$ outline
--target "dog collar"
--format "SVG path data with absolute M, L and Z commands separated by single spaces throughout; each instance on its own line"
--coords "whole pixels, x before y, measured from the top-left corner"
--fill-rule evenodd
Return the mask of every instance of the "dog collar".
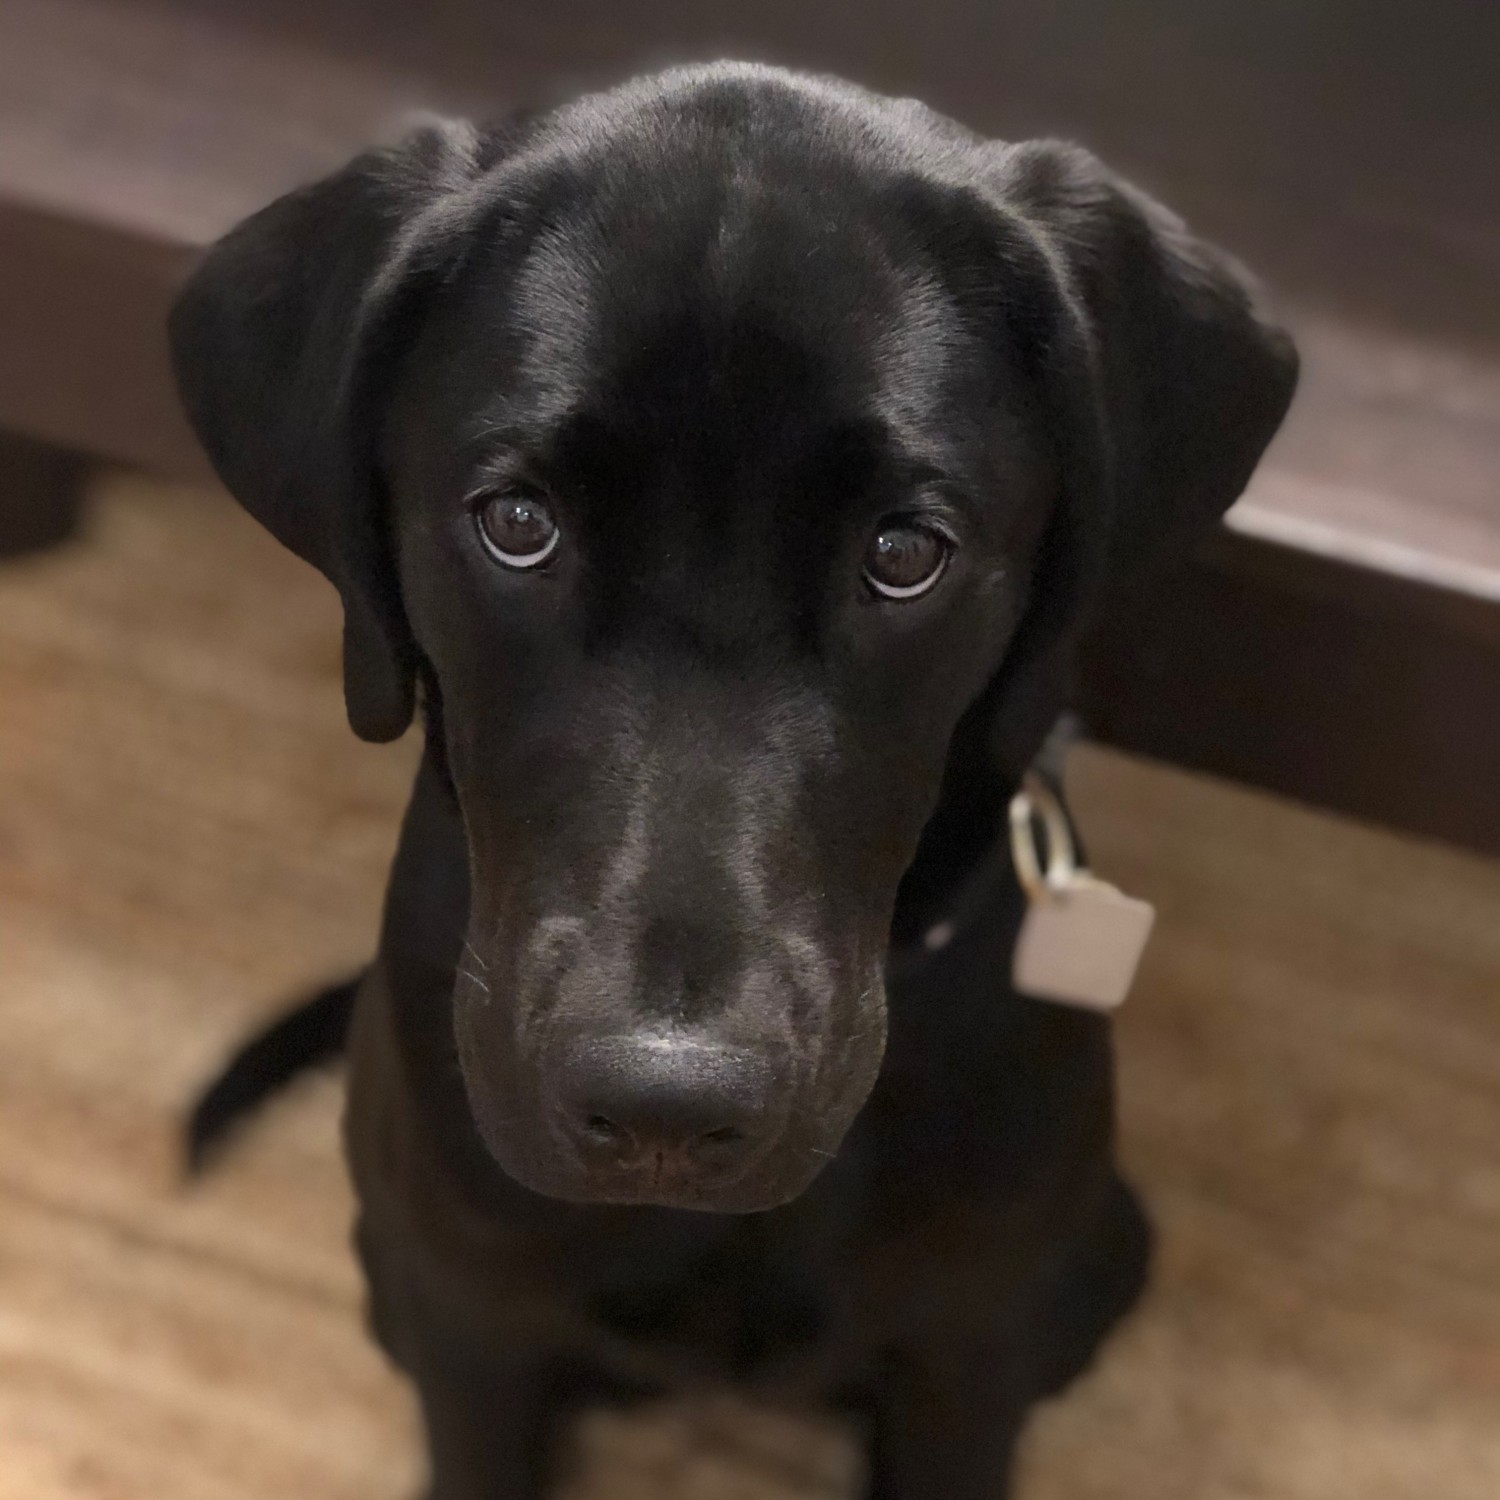
M 892 955 L 894 975 L 909 973 L 949 947 L 960 935 L 982 921 L 994 921 L 1002 901 L 996 887 L 1014 881 L 1027 901 L 1011 955 L 1011 980 L 1016 991 L 1033 998 L 1102 1011 L 1114 1010 L 1127 998 L 1155 919 L 1154 908 L 1093 875 L 1082 861 L 1076 829 L 1057 782 L 1060 771 L 1058 747 L 1051 741 L 1010 802 L 1007 834 L 966 881 L 948 912 L 926 928 L 917 942 Z

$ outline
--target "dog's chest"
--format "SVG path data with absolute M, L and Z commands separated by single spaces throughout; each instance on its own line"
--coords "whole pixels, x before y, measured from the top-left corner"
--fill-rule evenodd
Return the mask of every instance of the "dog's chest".
M 685 1380 L 720 1377 L 740 1383 L 783 1378 L 817 1359 L 817 1350 L 838 1318 L 833 1282 L 821 1265 L 795 1266 L 746 1244 L 728 1243 L 685 1263 L 660 1267 L 641 1266 L 633 1274 L 606 1279 L 590 1292 L 588 1312 L 606 1334 L 621 1338 L 660 1361 L 665 1375 Z

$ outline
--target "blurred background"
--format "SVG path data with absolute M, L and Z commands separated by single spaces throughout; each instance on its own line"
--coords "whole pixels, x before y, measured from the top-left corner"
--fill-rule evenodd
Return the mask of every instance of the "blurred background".
M 1500 8 L 1480 0 L 867 0 L 547 0 L 0 0 L 0 1500 L 399 1500 L 420 1473 L 408 1400 L 361 1333 L 331 1078 L 300 1088 L 200 1187 L 181 1186 L 177 1130 L 196 1085 L 278 999 L 366 957 L 415 745 L 359 746 L 343 724 L 334 595 L 218 493 L 174 405 L 160 325 L 196 249 L 275 194 L 330 168 L 419 108 L 489 117 L 669 62 L 733 54 L 834 72 L 929 103 L 997 136 L 1063 134 L 1085 142 L 1258 270 L 1299 334 L 1306 380 L 1286 429 L 1224 532 L 1085 649 L 1078 698 L 1091 739 L 1075 756 L 1071 787 L 1098 869 L 1161 908 L 1158 935 L 1120 1029 L 1125 1154 L 1164 1231 L 1155 1290 L 1095 1373 L 1039 1419 L 1025 1449 L 1023 1500 L 1493 1500 L 1500 1492 L 1500 274 Z M 571 1500 L 807 1500 L 853 1494 L 848 1436 L 809 1415 L 703 1403 L 583 1424 Z

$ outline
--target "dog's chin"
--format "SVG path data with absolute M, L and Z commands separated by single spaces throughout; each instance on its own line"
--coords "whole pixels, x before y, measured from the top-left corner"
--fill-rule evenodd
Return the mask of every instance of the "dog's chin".
M 789 1204 L 809 1188 L 831 1158 L 832 1153 L 806 1151 L 788 1160 L 769 1159 L 755 1164 L 740 1176 L 717 1180 L 711 1176 L 685 1173 L 665 1175 L 642 1171 L 585 1171 L 563 1160 L 517 1152 L 509 1143 L 492 1140 L 484 1132 L 491 1155 L 509 1178 L 528 1191 L 566 1203 L 601 1207 L 650 1208 L 735 1215 L 764 1212 Z

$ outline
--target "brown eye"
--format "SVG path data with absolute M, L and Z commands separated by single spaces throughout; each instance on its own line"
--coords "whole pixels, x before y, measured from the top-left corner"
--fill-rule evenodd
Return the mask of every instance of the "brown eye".
M 560 532 L 545 498 L 537 491 L 515 488 L 485 497 L 479 504 L 476 514 L 481 537 L 491 555 L 504 565 L 516 569 L 537 568 L 553 554 L 560 540 Z
M 912 599 L 926 593 L 937 583 L 945 570 L 952 548 L 949 538 L 932 526 L 922 521 L 903 517 L 890 517 L 884 521 L 867 549 L 863 562 L 863 575 L 870 588 L 883 597 L 896 600 Z

